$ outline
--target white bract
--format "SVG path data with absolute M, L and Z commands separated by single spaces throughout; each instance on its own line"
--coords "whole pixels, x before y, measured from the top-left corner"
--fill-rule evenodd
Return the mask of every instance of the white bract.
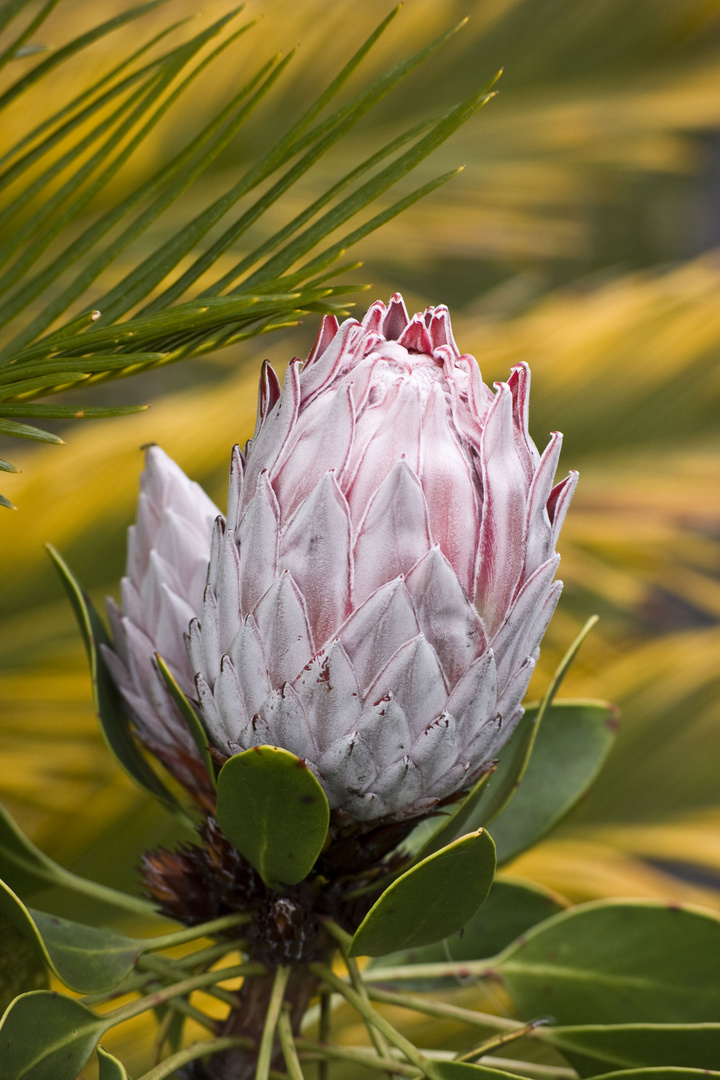
M 218 517 L 210 538 L 212 503 L 157 450 L 151 451 L 123 592 L 123 617 L 113 616 L 120 662 L 112 669 L 144 739 L 153 749 L 166 735 L 193 749 L 157 680 L 149 677 L 151 651 L 161 652 L 199 705 L 210 742 L 227 755 L 261 744 L 279 745 L 305 759 L 323 784 L 332 808 L 361 823 L 419 815 L 479 777 L 508 738 L 523 712 L 521 705 L 543 635 L 558 599 L 556 539 L 577 479 L 574 472 L 553 487 L 562 437 L 555 433 L 541 456 L 527 432 L 529 369 L 521 364 L 493 391 L 483 383 L 476 361 L 455 346 L 446 307 L 431 308 L 409 320 L 400 295 L 375 304 L 361 322 L 326 317 L 308 361 L 290 363 L 282 390 L 271 367 L 263 368 L 256 433 L 245 453 L 233 451 L 227 518 Z M 189 622 L 187 654 L 180 634 Z
M 138 506 L 137 523 L 129 529 L 126 575 L 121 582 L 121 610 L 108 598 L 108 610 L 116 651 L 102 647 L 104 657 L 144 744 L 163 761 L 182 783 L 193 789 L 202 773 L 195 743 L 153 660 L 156 652 L 164 658 L 186 695 L 194 695 L 194 684 L 184 641 L 188 624 L 201 608 L 207 576 L 212 527 L 220 512 L 198 484 L 191 482 L 180 468 L 156 445 L 147 450 Z

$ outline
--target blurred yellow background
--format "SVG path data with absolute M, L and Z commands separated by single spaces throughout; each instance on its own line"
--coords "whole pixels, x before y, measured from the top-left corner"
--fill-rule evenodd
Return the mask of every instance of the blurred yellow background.
M 368 70 L 378 72 L 466 14 L 469 26 L 298 185 L 263 227 L 270 229 L 307 202 L 348 155 L 356 162 L 379 129 L 388 136 L 432 108 L 455 102 L 504 65 L 499 95 L 419 169 L 422 180 L 462 163 L 463 174 L 362 243 L 355 253 L 365 264 L 351 279 L 373 283 L 354 310 L 400 289 L 411 311 L 444 301 L 450 307 L 458 345 L 478 358 L 486 382 L 507 376 L 511 364 L 527 359 L 533 371 L 532 426 L 539 444 L 553 428 L 565 432 L 564 466 L 580 469 L 580 484 L 560 541 L 565 592 L 532 687 L 540 694 L 555 663 L 588 615 L 602 616 L 563 689 L 563 696 L 605 696 L 620 703 L 623 719 L 617 745 L 592 793 L 548 840 L 517 860 L 508 872 L 541 881 L 574 900 L 608 895 L 669 896 L 720 908 L 720 439 L 717 420 L 720 378 L 720 1 L 699 0 L 410 0 L 370 59 Z M 132 889 L 139 850 L 171 838 L 169 823 L 119 774 L 96 733 L 81 637 L 41 545 L 54 543 L 98 601 L 116 590 L 124 565 L 125 528 L 133 521 L 142 443 L 157 442 L 223 506 L 229 448 L 253 430 L 258 366 L 266 356 L 281 369 L 292 355 L 305 355 L 316 326 L 306 324 L 179 366 L 73 395 L 73 401 L 153 402 L 142 415 L 64 426 L 65 447 L 12 446 L 23 475 L 5 478 L 4 490 L 20 510 L 3 512 L 0 527 L 3 575 L 0 634 L 1 799 L 40 846 L 74 871 Z M 192 193 L 208 202 L 253 155 L 268 131 L 282 130 L 301 104 L 318 92 L 389 9 L 387 2 L 251 0 L 244 14 L 261 19 L 213 68 L 87 213 L 96 214 L 157 165 L 225 101 L 252 60 L 301 45 L 274 97 Z M 52 102 L 91 81 L 139 39 L 196 10 L 191 0 L 175 0 L 98 44 L 53 76 Z M 128 4 L 62 0 L 38 38 L 54 47 Z M 37 92 L 17 106 L 0 133 L 0 149 L 11 144 L 51 106 Z M 176 34 L 191 33 L 229 9 L 221 0 L 205 0 L 201 14 Z M 194 208 L 182 200 L 161 222 L 160 236 L 170 235 Z M 129 250 L 107 280 L 115 280 L 145 249 Z

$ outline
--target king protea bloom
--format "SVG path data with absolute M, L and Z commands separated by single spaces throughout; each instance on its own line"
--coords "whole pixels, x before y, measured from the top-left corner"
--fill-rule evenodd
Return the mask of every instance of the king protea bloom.
M 209 500 L 157 449 L 150 450 L 123 591 L 123 613 L 113 615 L 118 657 L 111 667 L 144 741 L 171 762 L 173 738 L 191 755 L 194 747 L 152 667 L 152 652 L 161 652 L 199 708 L 210 744 L 226 756 L 263 743 L 283 747 L 307 761 L 341 819 L 365 823 L 419 816 L 470 784 L 487 769 L 516 726 L 544 632 L 559 598 L 557 536 L 577 479 L 574 472 L 554 486 L 562 436 L 555 433 L 541 456 L 527 431 L 529 371 L 522 363 L 494 391 L 484 384 L 474 357 L 458 352 L 444 305 L 409 318 L 398 294 L 388 304 L 374 303 L 361 323 L 326 316 L 307 362 L 291 361 L 282 388 L 268 364 L 261 375 L 257 426 L 244 454 L 233 451 L 227 517 L 216 516 Z

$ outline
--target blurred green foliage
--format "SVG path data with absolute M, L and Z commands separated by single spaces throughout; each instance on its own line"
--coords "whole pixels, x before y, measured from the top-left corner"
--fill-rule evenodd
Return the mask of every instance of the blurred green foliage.
M 448 106 L 503 64 L 500 96 L 419 170 L 420 181 L 462 162 L 465 172 L 362 243 L 363 275 L 380 299 L 399 288 L 411 310 L 446 301 L 460 348 L 477 355 L 486 381 L 506 377 L 511 364 L 527 359 L 533 371 L 532 422 L 538 443 L 554 428 L 565 432 L 564 466 L 580 468 L 581 482 L 560 542 L 565 590 L 532 687 L 540 695 L 553 666 L 589 614 L 602 615 L 565 685 L 565 695 L 614 698 L 623 710 L 618 743 L 591 795 L 546 841 L 511 864 L 508 873 L 535 879 L 573 900 L 612 895 L 667 896 L 720 908 L 720 677 L 720 435 L 717 424 L 720 385 L 720 141 L 720 3 L 715 0 L 565 0 L 410 0 L 372 59 L 375 72 L 467 13 L 471 21 L 451 45 L 351 137 L 354 161 L 379 133 L 389 139 L 429 107 Z M 41 847 L 76 872 L 133 889 L 138 851 L 170 837 L 170 824 L 115 769 L 95 729 L 82 643 L 41 544 L 53 542 L 100 601 L 117 586 L 124 564 L 124 530 L 133 520 L 142 443 L 156 441 L 223 506 L 229 447 L 252 433 L 259 362 L 267 356 L 280 368 L 292 355 L 304 355 L 316 331 L 311 318 L 303 326 L 181 366 L 82 393 L 99 404 L 153 401 L 149 412 L 62 430 L 67 446 L 14 450 L 24 475 L 6 478 L 6 490 L 22 509 L 2 519 L 3 591 L 0 600 L 0 697 L 3 702 L 1 798 Z M 257 0 L 247 14 L 262 14 L 263 55 L 301 43 L 278 97 L 202 178 L 203 199 L 223 189 L 260 143 L 263 125 L 285 124 L 326 82 L 326 72 L 304 60 L 321 55 L 334 73 L 389 8 L 382 2 Z M 165 122 L 137 160 L 98 197 L 105 209 L 181 144 L 185 127 L 206 120 L 238 83 L 237 60 L 219 59 L 202 92 L 188 95 L 182 116 Z M 79 31 L 94 8 L 87 0 L 65 0 L 43 27 L 42 42 L 53 44 Z M 297 210 L 337 172 L 350 149 L 339 147 L 292 190 Z M 76 87 L 97 77 L 106 43 L 61 75 Z M 184 0 L 146 16 L 154 31 L 195 10 Z M 422 1041 L 451 1046 L 451 1029 L 423 1020 Z M 24 119 L 20 114 L 0 133 L 2 145 L 18 137 Z M 203 25 L 228 10 L 219 0 L 207 0 Z M 112 49 L 130 48 L 131 27 L 114 36 Z M 457 1000 L 479 1002 L 479 991 L 466 987 Z M 282 225 L 270 212 L 262 228 Z M 124 4 L 104 3 L 108 17 Z M 537 1060 L 557 1061 L 545 1047 Z

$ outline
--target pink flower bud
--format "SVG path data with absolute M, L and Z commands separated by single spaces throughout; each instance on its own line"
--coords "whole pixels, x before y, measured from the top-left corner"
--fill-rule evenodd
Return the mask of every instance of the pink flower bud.
M 361 323 L 325 318 L 308 361 L 290 363 L 283 388 L 267 364 L 261 377 L 258 423 L 245 455 L 233 452 L 227 519 L 216 520 L 211 544 L 208 538 L 209 502 L 188 483 L 177 486 L 197 546 L 173 552 L 171 582 L 159 559 L 168 543 L 160 513 L 151 518 L 145 482 L 137 528 L 143 539 L 143 559 L 131 550 L 123 618 L 113 617 L 125 673 L 114 663 L 116 677 L 145 740 L 156 727 L 174 736 L 182 722 L 169 719 L 132 669 L 144 670 L 139 654 L 152 646 L 165 655 L 186 687 L 191 673 L 210 742 L 227 755 L 260 744 L 281 745 L 306 760 L 323 784 L 332 808 L 361 822 L 417 816 L 469 784 L 487 768 L 516 725 L 541 639 L 560 595 L 555 542 L 578 476 L 573 473 L 553 488 L 562 437 L 555 433 L 541 456 L 529 435 L 527 424 L 529 371 L 523 363 L 493 392 L 483 383 L 476 361 L 455 346 L 446 307 L 430 308 L 410 320 L 398 293 L 388 304 L 374 303 Z M 153 595 L 165 586 L 174 616 L 154 625 L 134 593 Z M 177 636 L 182 612 L 189 617 L 188 669 Z M 197 587 L 199 564 L 210 562 L 202 606 Z M 161 473 L 176 468 L 154 450 L 152 467 Z

